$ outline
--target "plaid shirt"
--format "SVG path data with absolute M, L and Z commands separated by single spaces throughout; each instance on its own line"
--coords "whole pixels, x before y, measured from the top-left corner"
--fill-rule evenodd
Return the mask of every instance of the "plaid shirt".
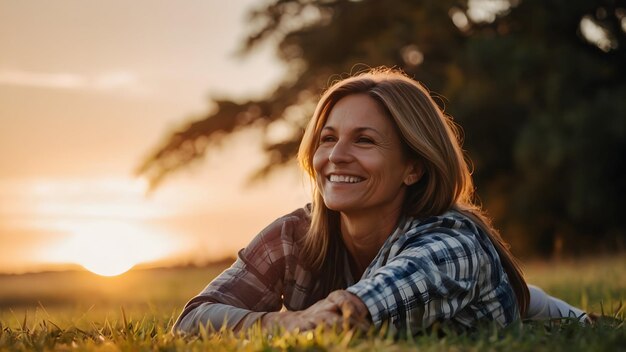
M 358 296 L 366 305 L 376 328 L 386 325 L 393 331 L 415 333 L 437 322 L 448 322 L 460 327 L 472 327 L 479 321 L 494 321 L 504 327 L 519 318 L 515 295 L 500 262 L 498 254 L 486 234 L 470 220 L 458 212 L 451 211 L 442 215 L 420 221 L 412 218 L 402 219 L 357 283 L 351 275 L 346 251 L 341 269 L 348 291 Z M 275 221 L 254 238 L 246 248 L 241 250 L 235 263 L 216 278 L 197 296 L 188 303 L 174 326 L 175 331 L 195 332 L 200 324 L 217 328 L 249 327 L 266 312 L 280 310 L 283 306 L 289 310 L 303 310 L 324 297 L 330 292 L 321 292 L 320 286 L 314 275 L 301 264 L 298 243 L 307 230 L 310 222 L 308 208 L 302 208 Z

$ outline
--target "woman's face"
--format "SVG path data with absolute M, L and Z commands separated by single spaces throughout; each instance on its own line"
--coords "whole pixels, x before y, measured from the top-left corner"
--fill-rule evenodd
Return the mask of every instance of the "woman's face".
M 343 98 L 336 103 L 329 115 L 319 138 L 319 145 L 314 155 L 313 164 L 316 174 L 317 185 L 328 208 L 346 214 L 355 214 L 379 216 L 398 212 L 401 208 L 407 186 L 417 181 L 417 165 L 405 156 L 400 139 L 393 122 L 374 99 L 364 94 L 355 94 Z

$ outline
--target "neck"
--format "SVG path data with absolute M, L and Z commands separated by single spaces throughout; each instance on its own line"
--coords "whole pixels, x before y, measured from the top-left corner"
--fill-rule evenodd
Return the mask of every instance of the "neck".
M 373 216 L 371 214 L 363 215 L 358 215 L 342 213 L 340 218 L 341 224 L 341 234 L 347 250 L 351 256 L 355 265 L 352 269 L 355 279 L 360 278 L 365 270 L 373 260 L 384 243 L 391 234 L 397 225 L 400 214 L 400 209 L 398 209 L 386 214 L 380 214 Z

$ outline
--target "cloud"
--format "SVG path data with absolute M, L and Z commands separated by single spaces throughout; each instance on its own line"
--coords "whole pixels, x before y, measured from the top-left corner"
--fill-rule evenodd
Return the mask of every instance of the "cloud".
M 0 73 L 0 84 L 50 88 L 81 88 L 86 85 L 86 81 L 84 77 L 78 75 L 66 73 L 39 73 L 16 70 L 2 70 Z
M 126 71 L 116 71 L 106 72 L 94 75 L 84 75 L 62 72 L 55 73 L 26 71 L 17 69 L 4 69 L 0 71 L 0 85 L 8 85 L 41 88 L 56 89 L 64 89 L 85 90 L 120 93 L 124 95 L 141 96 L 145 96 L 149 93 L 147 87 L 143 86 L 139 80 L 138 76 L 132 72 Z
M 92 81 L 92 84 L 94 88 L 102 90 L 106 90 L 122 88 L 127 87 L 136 87 L 139 85 L 137 77 L 133 74 L 129 72 L 112 72 L 110 73 L 104 74 L 94 77 Z

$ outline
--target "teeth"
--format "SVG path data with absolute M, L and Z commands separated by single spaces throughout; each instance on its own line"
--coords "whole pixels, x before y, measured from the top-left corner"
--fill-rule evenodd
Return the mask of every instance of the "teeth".
M 339 175 L 330 175 L 330 181 L 333 182 L 353 183 L 358 183 L 358 182 L 362 181 L 362 178 L 353 176 Z

